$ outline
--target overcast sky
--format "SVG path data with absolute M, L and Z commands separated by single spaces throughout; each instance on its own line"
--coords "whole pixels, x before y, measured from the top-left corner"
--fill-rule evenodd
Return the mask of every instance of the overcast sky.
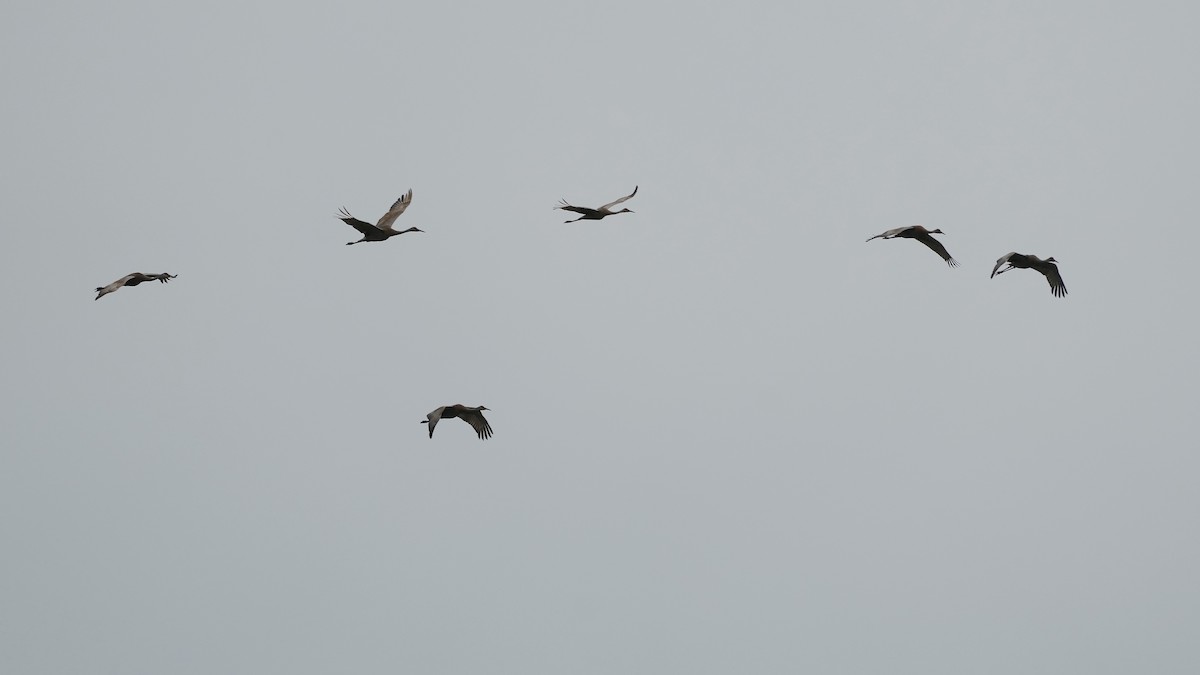
M 1200 671 L 1200 445 L 1196 289 L 1200 10 L 1187 2 L 700 4 L 615 2 L 293 3 L 10 2 L 0 14 L 3 227 L 0 378 L 0 672 L 34 674 L 491 673 L 1194 673 Z M 334 218 L 339 207 L 372 222 L 410 187 L 415 200 L 396 225 L 427 232 L 348 248 L 359 234 Z M 988 279 L 995 259 L 1010 251 L 1056 257 L 1070 295 L 1054 299 L 1043 276 L 1027 269 Z M 444 421 L 431 441 L 419 421 L 437 405 L 487 405 L 495 437 L 482 442 L 459 420 Z M 593 207 L 631 192 L 630 214 L 564 226 L 558 198 Z M 865 238 L 916 223 L 942 230 L 956 270 L 916 241 Z M 133 271 L 180 275 L 93 300 L 94 289 Z

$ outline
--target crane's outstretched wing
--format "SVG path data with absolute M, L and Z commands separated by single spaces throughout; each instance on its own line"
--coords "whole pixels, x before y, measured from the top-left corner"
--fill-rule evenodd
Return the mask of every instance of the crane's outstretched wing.
M 891 229 L 867 239 L 868 242 L 874 239 L 879 238 L 889 239 L 893 238 L 902 232 L 908 230 L 911 226 L 897 228 Z
M 895 235 L 905 231 L 906 227 L 897 227 L 894 229 L 889 229 L 889 231 L 879 233 L 867 240 L 882 238 L 885 239 L 892 239 Z
M 560 209 L 565 210 L 585 215 L 597 213 L 597 210 L 587 207 L 574 206 L 564 200 L 560 200 L 560 205 L 553 207 L 556 210 Z
M 492 430 L 489 424 L 480 411 L 468 411 L 459 414 L 460 418 L 472 426 L 480 439 L 488 439 L 492 434 Z
M 1036 267 L 1046 277 L 1051 288 L 1052 294 L 1056 297 L 1065 297 L 1067 290 L 1056 264 L 1048 262 L 1046 262 Z
M 344 207 L 340 210 L 338 218 L 347 224 L 353 227 L 364 235 L 370 235 L 378 232 L 378 228 L 371 224 L 353 217 Z
M 634 191 L 628 195 L 611 202 L 607 204 L 603 205 L 597 209 L 601 211 L 609 209 L 612 207 L 622 203 L 633 197 L 637 193 L 638 187 L 636 185 Z
M 95 299 L 96 300 L 125 286 L 130 281 L 138 277 L 141 273 L 131 273 L 103 287 L 97 287 L 95 290 L 98 294 Z
M 1019 255 L 1015 252 L 1009 252 L 997 260 L 996 265 L 995 265 L 990 278 L 994 278 L 996 274 L 1001 272 L 1000 267 L 1008 262 L 1014 256 Z
M 406 209 L 412 201 L 412 191 L 410 187 L 408 192 L 395 201 L 387 213 L 382 216 L 376 225 L 380 230 L 392 230 L 392 224 Z
M 952 267 L 958 266 L 958 262 L 952 258 L 942 243 L 936 239 L 930 234 L 922 234 L 914 238 L 924 244 L 937 253 Z
M 434 430 L 445 409 L 444 405 L 427 414 L 427 420 L 429 437 L 432 438 Z

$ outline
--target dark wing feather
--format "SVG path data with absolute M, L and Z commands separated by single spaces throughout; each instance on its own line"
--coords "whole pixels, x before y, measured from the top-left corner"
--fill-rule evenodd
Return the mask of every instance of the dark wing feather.
M 952 258 L 942 243 L 929 234 L 922 234 L 914 238 L 924 244 L 937 253 L 952 267 L 958 266 L 958 262 Z

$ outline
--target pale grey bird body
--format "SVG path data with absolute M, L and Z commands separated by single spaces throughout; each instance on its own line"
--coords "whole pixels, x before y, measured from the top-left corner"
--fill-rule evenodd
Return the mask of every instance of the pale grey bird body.
M 412 190 L 410 189 L 405 195 L 401 196 L 379 220 L 375 225 L 359 220 L 353 216 L 343 207 L 340 212 L 339 219 L 358 230 L 364 236 L 360 240 L 346 243 L 352 245 L 357 243 L 385 241 L 391 237 L 410 232 L 425 232 L 419 228 L 413 227 L 403 230 L 395 230 L 393 224 L 396 220 L 407 208 L 412 200 Z
M 1067 290 L 1057 266 L 1057 262 L 1053 256 L 1047 258 L 1043 260 L 1033 255 L 1011 252 L 998 259 L 991 275 L 992 279 L 997 275 L 1015 269 L 1034 269 L 1045 276 L 1051 288 L 1052 295 L 1056 297 L 1065 297 Z M 999 269 L 1005 264 L 1009 266 L 1003 269 Z
M 96 300 L 125 286 L 135 286 L 147 281 L 157 280 L 161 283 L 166 283 L 170 280 L 178 276 L 167 273 L 155 274 L 138 273 L 129 274 L 103 287 L 97 287 L 95 290 L 98 294 L 95 299 Z
M 472 407 L 459 404 L 440 407 L 429 413 L 423 423 L 428 425 L 429 437 L 432 438 L 434 430 L 439 421 L 444 418 L 458 418 L 468 423 L 475 431 L 480 439 L 488 439 L 492 434 L 492 430 L 489 424 L 482 414 L 483 410 L 490 410 L 485 406 Z
M 581 220 L 599 220 L 611 215 L 622 213 L 634 213 L 628 207 L 614 212 L 611 208 L 624 202 L 636 195 L 638 188 L 636 185 L 634 191 L 628 195 L 596 208 L 584 207 L 571 205 L 564 200 L 560 200 L 561 204 L 553 208 L 571 211 L 582 215 L 574 220 L 563 221 L 569 223 Z
M 869 238 L 868 242 L 877 238 L 889 239 L 896 238 L 905 238 L 916 239 L 931 249 L 946 261 L 949 266 L 954 267 L 959 264 L 948 252 L 941 242 L 930 235 L 935 234 L 944 234 L 940 229 L 928 230 L 924 227 L 919 225 L 914 225 L 889 230 Z

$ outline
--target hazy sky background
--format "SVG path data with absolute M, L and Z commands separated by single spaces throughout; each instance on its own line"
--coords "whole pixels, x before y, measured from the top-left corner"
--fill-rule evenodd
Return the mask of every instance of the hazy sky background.
M 1195 265 L 1200 103 L 1195 3 L 995 3 L 923 2 L 706 5 L 620 1 L 481 3 L 8 3 L 2 13 L 3 194 L 0 527 L 0 672 L 48 673 L 1196 673 L 1200 667 L 1200 446 Z M 340 206 L 372 222 L 409 187 L 415 200 L 397 224 L 428 232 L 347 248 L 359 235 L 334 217 Z M 1032 270 L 988 279 L 994 261 L 1009 250 L 1057 258 L 1070 295 L 1060 301 Z M 444 422 L 431 442 L 419 420 L 437 405 L 488 405 L 495 437 L 483 443 L 459 420 Z M 916 223 L 942 229 L 958 270 L 915 241 L 863 241 L 886 229 Z M 631 214 L 564 226 L 557 199 L 595 207 L 637 186 Z M 92 290 L 132 271 L 178 273 L 176 281 L 123 289 L 94 303 Z

